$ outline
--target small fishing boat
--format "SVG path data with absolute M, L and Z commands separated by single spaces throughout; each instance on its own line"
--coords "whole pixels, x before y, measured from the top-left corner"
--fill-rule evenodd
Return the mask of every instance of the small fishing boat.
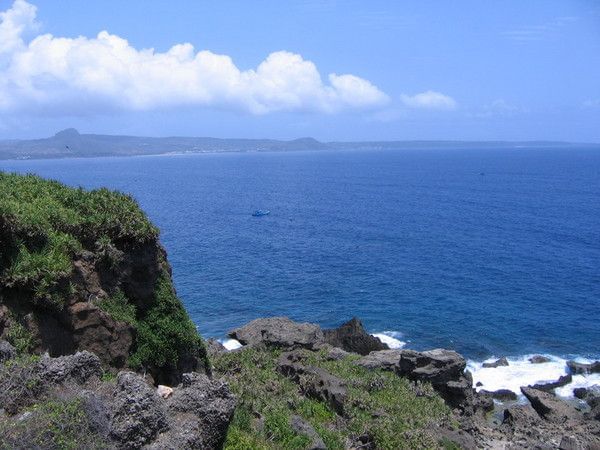
M 256 210 L 253 214 L 252 212 L 252 216 L 256 217 L 260 217 L 265 216 L 270 214 L 270 211 L 266 210 Z

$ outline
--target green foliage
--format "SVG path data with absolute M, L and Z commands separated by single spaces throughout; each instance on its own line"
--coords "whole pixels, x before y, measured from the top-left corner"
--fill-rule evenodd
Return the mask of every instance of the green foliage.
M 70 282 L 73 271 L 73 261 L 82 250 L 92 251 L 101 267 L 116 270 L 123 260 L 124 253 L 136 247 L 156 240 L 159 232 L 151 223 L 132 197 L 106 189 L 88 190 L 68 187 L 56 181 L 45 180 L 33 175 L 19 175 L 0 172 L 0 294 L 3 289 L 14 289 L 20 298 L 27 298 L 37 305 L 57 309 L 62 308 L 75 288 Z M 132 325 L 137 331 L 136 348 L 131 358 L 132 367 L 176 365 L 183 352 L 204 358 L 204 364 L 208 365 L 202 340 L 173 289 L 170 277 L 165 271 L 157 284 L 153 303 L 142 311 L 137 311 L 134 303 L 120 290 L 115 291 L 111 297 L 98 301 L 97 305 L 115 319 Z M 23 351 L 31 346 L 21 329 L 15 328 L 13 340 Z M 159 251 L 157 265 L 166 266 Z M 30 294 L 22 296 L 22 290 Z
M 109 371 L 103 371 L 103 372 L 100 378 L 102 382 L 111 382 L 115 380 L 116 380 L 116 375 L 113 373 Z
M 71 274 L 73 256 L 82 249 L 101 250 L 100 254 L 108 259 L 113 267 L 118 261 L 118 245 L 126 242 L 130 245 L 141 244 L 157 237 L 159 232 L 148 220 L 132 197 L 105 189 L 88 191 L 68 187 L 58 182 L 46 180 L 33 175 L 19 175 L 0 172 L 0 280 L 6 287 L 29 290 L 33 295 L 34 301 L 56 308 L 61 308 L 69 292 L 67 277 Z
M 6 420 L 0 423 L 0 449 L 25 448 L 38 448 L 64 450 L 69 450 L 82 448 L 97 449 L 109 447 L 94 431 L 87 413 L 81 400 L 77 399 L 71 400 L 50 400 L 37 405 L 30 409 L 30 417 L 23 420 Z
M 16 350 L 18 354 L 25 354 L 30 352 L 33 348 L 34 340 L 31 332 L 20 323 L 13 318 L 9 327 L 6 335 L 6 339 Z
M 137 322 L 136 317 L 136 308 L 134 304 L 130 303 L 126 296 L 121 290 L 117 290 L 111 297 L 102 299 L 95 304 L 110 315 L 114 320 L 125 322 L 134 326 Z
M 137 320 L 137 349 L 130 359 L 130 366 L 137 367 L 150 364 L 158 367 L 177 363 L 181 354 L 190 353 L 206 360 L 206 350 L 194 324 L 190 319 L 181 302 L 175 294 L 171 281 L 167 274 L 163 274 L 159 279 L 156 286 L 154 302 L 144 316 Z
M 354 364 L 355 355 L 336 361 L 328 361 L 324 353 L 306 352 L 307 364 L 324 369 L 345 381 L 348 394 L 344 417 L 339 417 L 325 403 L 302 396 L 298 386 L 276 371 L 276 361 L 281 351 L 246 349 L 242 351 L 227 353 L 213 358 L 215 370 L 219 375 L 225 376 L 240 402 L 229 430 L 225 448 L 230 449 L 260 448 L 275 449 L 304 449 L 309 443 L 306 437 L 297 435 L 290 427 L 289 420 L 292 415 L 298 415 L 311 424 L 329 449 L 344 449 L 346 443 L 368 432 L 378 449 L 436 448 L 436 442 L 426 431 L 432 422 L 447 420 L 451 412 L 429 385 L 420 386 L 425 396 L 417 396 L 409 381 L 399 377 L 392 372 L 370 371 Z M 257 422 L 256 417 L 262 417 L 262 422 Z

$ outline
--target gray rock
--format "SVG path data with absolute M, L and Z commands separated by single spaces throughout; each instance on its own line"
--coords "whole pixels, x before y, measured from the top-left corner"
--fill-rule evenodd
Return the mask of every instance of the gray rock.
M 150 442 L 160 433 L 168 429 L 167 413 L 164 400 L 158 396 L 153 388 L 146 384 L 142 377 L 132 372 L 120 372 L 117 377 L 117 383 L 110 421 L 110 436 L 120 448 L 133 449 L 138 449 Z
M 6 361 L 15 357 L 17 353 L 15 348 L 9 343 L 7 341 L 1 340 L 0 341 L 0 364 L 1 364 Z
M 514 430 L 519 429 L 523 430 L 535 428 L 540 424 L 541 420 L 536 411 L 529 405 L 514 405 L 504 410 L 503 424 L 507 425 Z
M 173 449 L 206 449 L 221 448 L 225 439 L 228 427 L 235 411 L 236 401 L 225 382 L 217 380 L 210 380 L 206 375 L 195 373 L 188 373 L 182 375 L 182 383 L 167 401 L 169 416 L 170 429 L 160 435 L 157 440 L 147 448 L 156 450 Z
M 69 381 L 74 381 L 80 384 L 84 383 L 93 376 L 100 377 L 102 374 L 101 361 L 96 355 L 87 351 L 82 351 L 71 355 L 54 358 L 44 357 L 40 360 L 38 368 L 38 377 L 45 383 L 61 383 Z
M 584 363 L 579 363 L 571 360 L 566 363 L 572 374 L 581 374 L 600 373 L 600 361 L 596 361 L 588 364 Z
M 494 403 L 493 399 L 491 395 L 487 395 L 484 393 L 480 392 L 474 396 L 473 405 L 475 411 L 482 411 L 485 413 L 492 411 L 494 408 Z
M 479 393 L 480 395 L 487 396 L 491 397 L 491 398 L 503 401 L 512 401 L 517 400 L 517 395 L 513 391 L 506 389 L 501 389 L 494 391 L 480 390 Z
M 461 355 L 453 351 L 442 349 L 435 349 L 430 351 L 420 352 L 409 350 L 400 350 L 400 359 L 397 366 L 397 373 L 415 381 L 426 381 L 431 383 L 433 387 L 444 399 L 448 405 L 454 408 L 467 409 L 473 402 L 472 376 L 465 371 L 466 362 Z
M 290 419 L 290 426 L 296 433 L 307 436 L 311 441 L 311 442 L 307 448 L 307 450 L 327 450 L 327 448 L 323 441 L 311 425 L 299 416 L 293 415 Z
M 323 369 L 304 365 L 302 356 L 297 352 L 293 351 L 284 353 L 279 357 L 277 369 L 283 375 L 291 379 L 299 385 L 301 390 L 307 397 L 322 401 L 328 404 L 335 411 L 340 415 L 344 415 L 344 405 L 348 397 L 344 382 Z
M 396 371 L 401 355 L 401 350 L 382 350 L 378 351 L 372 352 L 356 361 L 356 364 L 371 370 L 378 369 L 393 371 Z
M 412 350 L 384 350 L 373 352 L 359 359 L 356 364 L 369 369 L 393 370 L 400 376 L 406 377 L 413 381 L 422 381 L 431 383 L 434 388 L 446 401 L 452 407 L 465 408 L 472 404 L 474 392 L 472 384 L 472 377 L 465 371 L 466 362 L 461 355 L 453 351 L 442 349 L 435 349 L 430 351 L 420 352 Z
M 529 401 L 534 410 L 537 412 L 540 417 L 551 422 L 559 423 L 563 423 L 569 419 L 580 419 L 581 415 L 575 408 L 551 394 L 547 392 L 527 387 L 521 387 L 521 391 Z
M 572 382 L 572 374 L 567 374 L 567 375 L 559 377 L 560 378 L 556 381 L 545 383 L 540 383 L 530 386 L 531 388 L 549 392 L 556 388 L 564 386 Z
M 529 362 L 533 364 L 539 364 L 546 363 L 551 361 L 551 359 L 542 355 L 534 355 L 533 357 L 529 358 Z
M 458 380 L 463 374 L 466 367 L 466 362 L 462 356 L 454 351 L 442 349 L 428 350 L 430 351 L 420 352 L 409 350 L 402 350 L 400 353 L 400 359 L 398 365 L 398 372 L 402 375 L 422 381 L 428 381 L 432 383 L 443 383 Z
M 584 387 L 579 387 L 581 388 L 577 388 L 573 389 L 573 394 L 576 398 L 584 400 L 586 397 L 588 393 L 588 389 Z
M 491 363 L 484 363 L 483 362 L 482 367 L 487 368 L 496 368 L 502 366 L 509 366 L 509 364 L 506 358 L 507 357 L 503 357 Z
M 257 319 L 240 328 L 234 330 L 229 333 L 229 336 L 237 340 L 244 345 L 255 346 L 261 346 L 281 348 L 301 348 L 316 349 L 324 343 L 324 338 L 322 330 L 315 324 L 295 322 L 286 317 L 267 318 Z
M 390 348 L 380 340 L 366 332 L 360 320 L 355 317 L 346 323 L 335 329 L 324 330 L 324 334 L 325 342 L 335 347 L 338 347 L 349 352 L 357 353 L 362 355 L 366 355 L 373 351 L 384 350 Z
M 559 450 L 582 450 L 583 447 L 578 443 L 577 439 L 573 436 L 563 436 L 561 439 L 559 446 Z
M 347 357 L 350 353 L 340 348 L 336 347 L 332 347 L 328 352 L 327 355 L 327 359 L 331 361 L 341 360 Z
M 476 442 L 473 436 L 461 430 L 457 430 L 450 428 L 439 427 L 432 430 L 432 433 L 437 441 L 441 444 L 445 442 L 452 442 L 459 448 L 463 450 L 476 450 L 478 447 Z M 440 448 L 448 448 L 441 445 Z
M 227 349 L 218 341 L 214 339 L 208 339 L 206 342 L 206 346 L 208 355 L 212 357 L 213 356 L 221 354 L 227 352 Z

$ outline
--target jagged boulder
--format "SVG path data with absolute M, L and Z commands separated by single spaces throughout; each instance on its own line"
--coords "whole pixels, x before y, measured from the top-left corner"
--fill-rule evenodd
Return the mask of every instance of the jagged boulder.
M 255 346 L 262 346 L 280 348 L 300 348 L 315 349 L 324 343 L 324 338 L 323 333 L 318 325 L 307 323 L 301 323 L 295 322 L 286 317 L 258 318 L 240 328 L 233 330 L 229 333 L 230 337 L 237 340 L 244 345 Z
M 206 375 L 194 373 L 183 374 L 181 384 L 168 399 L 167 404 L 171 415 L 180 418 L 172 422 L 171 430 L 159 439 L 156 444 L 156 448 L 191 448 L 195 449 L 216 448 L 221 448 L 226 436 L 228 427 L 236 407 L 236 400 L 225 382 L 218 380 L 210 380 Z
M 371 370 L 378 369 L 394 371 L 399 375 L 414 381 L 422 381 L 429 382 L 451 407 L 465 409 L 473 404 L 473 398 L 474 394 L 472 376 L 465 371 L 466 362 L 461 355 L 453 351 L 442 349 L 435 349 L 429 351 L 421 352 L 410 350 L 387 350 L 375 351 L 357 360 L 356 364 Z
M 538 383 L 530 386 L 531 388 L 544 391 L 549 392 L 555 389 L 566 385 L 572 382 L 572 374 L 566 374 L 568 375 L 560 376 L 558 380 L 550 382 L 544 383 Z
M 600 373 L 600 361 L 596 361 L 591 363 L 579 363 L 571 360 L 567 362 L 567 365 L 570 370 L 572 374 L 581 374 Z
M 45 357 L 40 360 L 37 372 L 42 382 L 52 384 L 62 383 L 68 381 L 74 381 L 79 384 L 83 384 L 89 379 L 94 376 L 99 377 L 102 375 L 101 361 L 96 355 L 87 351 L 82 351 L 75 354 L 56 358 Z
M 206 344 L 207 352 L 210 357 L 226 352 L 227 350 L 220 342 L 214 339 L 207 339 Z
M 437 392 L 442 396 L 449 406 L 465 409 L 473 402 L 473 384 L 471 374 L 465 371 L 466 361 L 461 355 L 454 351 L 442 349 L 436 349 L 422 352 L 410 350 L 401 350 L 400 359 L 397 365 L 397 373 L 415 381 L 429 381 Z
M 379 339 L 366 332 L 361 321 L 355 317 L 349 321 L 337 328 L 323 331 L 325 342 L 335 347 L 338 347 L 349 352 L 357 353 L 361 355 L 367 355 L 372 351 L 384 350 L 390 348 Z
M 15 357 L 17 353 L 15 348 L 9 343 L 7 341 L 1 340 L 0 341 L 0 364 L 1 364 L 6 361 Z
M 529 357 L 529 362 L 533 364 L 540 364 L 547 363 L 551 361 L 551 359 L 545 356 L 541 355 L 535 355 L 530 358 Z
M 378 369 L 393 371 L 396 371 L 402 352 L 401 350 L 383 350 L 379 351 L 375 351 L 357 360 L 356 364 L 371 370 Z
M 530 405 L 515 405 L 504 410 L 503 419 L 503 424 L 514 430 L 534 429 L 539 425 L 541 421 L 540 417 Z
M 478 395 L 484 396 L 488 396 L 488 397 L 502 401 L 512 401 L 517 400 L 517 394 L 510 390 L 506 389 L 501 389 L 494 391 L 480 390 Z
M 495 361 L 487 363 L 483 363 L 482 366 L 484 368 L 495 368 L 503 366 L 510 366 L 506 357 L 502 357 Z
M 302 391 L 307 397 L 322 401 L 326 403 L 335 411 L 342 416 L 344 411 L 344 405 L 347 400 L 348 395 L 344 382 L 338 378 L 321 368 L 309 366 L 304 364 L 304 356 L 295 351 L 283 353 L 280 357 L 277 364 L 277 370 L 282 374 L 297 383 Z
M 581 414 L 576 409 L 567 403 L 557 398 L 553 394 L 540 390 L 527 387 L 521 387 L 521 391 L 529 401 L 534 410 L 538 413 L 539 416 L 546 420 L 557 423 L 563 423 L 570 419 L 581 419 Z
M 110 436 L 119 448 L 132 449 L 138 449 L 152 441 L 158 434 L 168 429 L 167 410 L 163 399 L 158 396 L 153 388 L 148 385 L 141 376 L 131 372 L 120 372 L 117 377 L 117 386 L 114 396 L 110 421 Z
M 306 449 L 309 450 L 328 450 L 325 444 L 321 438 L 312 426 L 306 421 L 297 415 L 293 415 L 290 419 L 290 427 L 297 433 L 305 436 L 309 438 L 310 442 Z

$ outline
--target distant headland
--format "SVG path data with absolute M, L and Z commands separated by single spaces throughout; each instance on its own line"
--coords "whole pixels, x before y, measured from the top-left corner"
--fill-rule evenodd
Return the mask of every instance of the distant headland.
M 196 137 L 146 137 L 115 135 L 81 134 L 75 129 L 70 128 L 59 132 L 51 137 L 27 140 L 0 140 L 0 159 L 40 159 L 154 155 L 235 152 L 275 152 L 311 150 L 337 150 L 358 149 L 362 150 L 407 149 L 476 149 L 523 148 L 558 148 L 579 147 L 600 148 L 600 144 L 545 141 L 442 141 L 422 140 L 400 141 L 321 142 L 311 137 L 307 137 L 291 140 Z

